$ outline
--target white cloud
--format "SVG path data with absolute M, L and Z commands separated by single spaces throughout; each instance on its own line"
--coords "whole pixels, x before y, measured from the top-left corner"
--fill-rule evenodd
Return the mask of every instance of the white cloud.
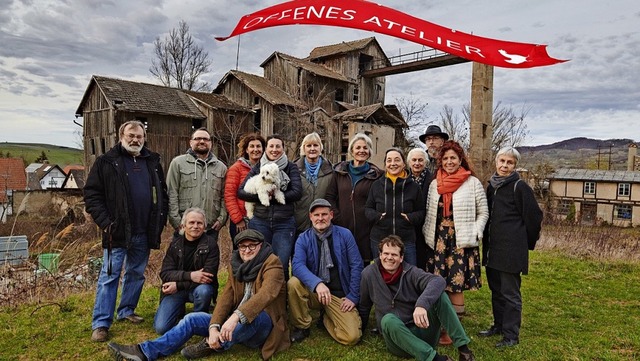
M 75 0 L 60 1 L 43 0 L 38 2 L 20 1 L 0 1 L 0 115 L 3 128 L 0 141 L 32 141 L 72 146 L 76 144 L 72 119 L 90 78 L 94 74 L 155 83 L 148 70 L 153 56 L 153 42 L 157 36 L 163 38 L 182 19 L 188 23 L 192 34 L 209 53 L 213 62 L 212 71 L 203 79 L 215 84 L 227 71 L 235 68 L 238 38 L 217 42 L 212 37 L 228 35 L 242 16 L 285 0 L 213 0 L 209 2 L 168 0 L 121 1 Z M 626 0 L 607 2 L 592 0 L 517 2 L 504 0 L 486 1 L 463 0 L 455 2 L 440 0 L 424 3 L 396 0 L 378 2 L 436 24 L 482 36 L 506 40 L 547 44 L 550 56 L 572 60 L 566 63 L 534 69 L 495 69 L 494 101 L 518 108 L 523 105 L 531 107 L 527 120 L 531 134 L 530 145 L 547 143 L 577 136 L 596 138 L 630 138 L 640 140 L 640 72 L 640 34 L 637 25 L 640 21 L 640 7 L 636 1 Z M 251 32 L 240 37 L 239 69 L 261 74 L 260 63 L 275 50 L 303 58 L 314 47 L 375 35 L 389 56 L 420 50 L 420 45 L 389 37 L 351 29 L 314 26 L 289 26 Z M 445 104 L 457 109 L 470 101 L 471 64 L 461 64 L 444 68 L 387 77 L 387 103 L 411 93 L 429 103 L 428 112 L 434 119 Z

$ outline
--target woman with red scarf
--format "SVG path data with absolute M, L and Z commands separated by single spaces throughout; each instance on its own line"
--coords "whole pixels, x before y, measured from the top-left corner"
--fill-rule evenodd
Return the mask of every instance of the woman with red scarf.
M 434 267 L 434 274 L 444 277 L 447 282 L 446 291 L 458 315 L 464 314 L 464 290 L 478 290 L 481 286 L 481 268 L 479 246 L 488 217 L 488 211 L 486 194 L 480 181 L 474 175 L 462 147 L 456 141 L 446 141 L 441 148 L 435 179 L 431 182 L 428 194 L 426 215 L 423 232 L 426 243 L 434 252 L 434 257 L 428 261 Z

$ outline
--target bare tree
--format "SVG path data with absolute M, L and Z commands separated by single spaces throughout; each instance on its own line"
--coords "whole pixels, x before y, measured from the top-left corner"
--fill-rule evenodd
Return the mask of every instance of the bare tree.
M 199 91 L 204 91 L 209 89 L 211 85 L 206 82 L 199 81 L 199 77 L 208 72 L 211 64 L 208 53 L 201 47 L 197 45 L 189 32 L 189 27 L 185 21 L 181 20 L 178 28 L 174 28 L 166 38 L 162 41 L 158 36 L 154 43 L 156 59 L 152 61 L 150 72 L 161 81 L 162 85 L 183 89 Z
M 470 121 L 463 108 L 463 116 L 461 119 L 459 115 L 454 113 L 453 108 L 447 105 L 445 105 L 439 115 L 440 119 L 440 122 L 443 132 L 449 134 L 449 139 L 457 141 L 465 149 L 469 149 L 469 127 Z
M 426 112 L 428 104 L 415 97 L 413 93 L 409 93 L 408 97 L 395 98 L 395 102 L 398 109 L 404 118 L 405 121 L 409 127 L 402 129 L 403 137 L 406 141 L 405 147 L 409 148 L 413 147 L 417 144 L 419 144 L 418 137 L 426 127 L 428 123 Z
M 524 142 L 529 134 L 525 119 L 531 108 L 523 105 L 520 111 L 515 110 L 511 107 L 504 107 L 501 102 L 498 102 L 493 109 L 492 124 L 493 128 L 492 145 L 492 151 L 494 156 L 500 148 L 507 146 L 519 146 Z M 439 116 L 439 120 L 444 132 L 450 135 L 450 139 L 458 141 L 467 150 L 469 146 L 470 112 L 470 104 L 467 104 L 462 107 L 461 116 L 456 115 L 451 107 L 445 105 Z
M 218 142 L 216 150 L 216 155 L 227 164 L 232 165 L 238 156 L 237 151 L 237 144 L 242 136 L 249 131 L 250 123 L 252 119 L 252 115 L 244 113 L 230 115 L 223 111 L 217 110 L 212 113 L 214 120 L 214 125 L 210 132 L 213 138 Z

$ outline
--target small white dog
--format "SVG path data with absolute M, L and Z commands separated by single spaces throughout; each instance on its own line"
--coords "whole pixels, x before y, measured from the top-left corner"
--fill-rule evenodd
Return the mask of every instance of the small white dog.
M 281 184 L 280 171 L 278 167 L 275 163 L 268 163 L 260 167 L 260 173 L 252 177 L 245 183 L 244 190 L 249 193 L 258 195 L 261 204 L 267 207 L 270 205 L 270 194 L 272 194 L 276 201 L 282 204 L 285 204 L 285 198 L 284 194 L 280 189 Z M 245 202 L 245 208 L 249 219 L 253 218 L 255 205 L 253 202 Z

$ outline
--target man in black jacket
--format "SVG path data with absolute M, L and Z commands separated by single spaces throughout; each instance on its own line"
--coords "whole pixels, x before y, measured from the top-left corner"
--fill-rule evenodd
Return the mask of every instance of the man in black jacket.
M 146 133 L 143 123 L 133 120 L 121 125 L 119 129 L 119 142 L 106 153 L 98 157 L 91 169 L 84 188 L 84 197 L 86 210 L 102 231 L 103 265 L 99 275 L 92 320 L 92 341 L 103 342 L 107 340 L 114 313 L 121 270 L 124 266 L 121 298 L 117 313 L 118 320 L 127 320 L 133 323 L 139 323 L 144 320 L 134 312 L 138 302 L 145 279 L 144 272 L 148 261 L 150 249 L 159 249 L 162 230 L 166 223 L 168 208 L 168 196 L 159 154 L 149 151 L 144 145 Z
M 173 240 L 166 253 L 160 273 L 162 282 L 160 303 L 154 319 L 154 327 L 157 333 L 161 335 L 165 333 L 178 323 L 185 314 L 185 305 L 188 301 L 193 303 L 193 312 L 204 312 L 209 313 L 212 300 L 216 300 L 218 288 L 217 271 L 218 273 L 220 251 L 217 242 L 213 235 L 205 233 L 207 227 L 205 211 L 200 208 L 189 208 L 184 211 L 179 229 L 179 234 L 174 236 Z
M 418 360 L 452 361 L 450 357 L 436 353 L 436 348 L 440 334 L 441 325 L 447 330 L 453 340 L 453 344 L 458 348 L 460 361 L 471 361 L 476 360 L 467 345 L 471 341 L 466 334 L 449 299 L 444 291 L 446 283 L 442 277 L 426 272 L 404 261 L 404 244 L 398 236 L 390 235 L 379 242 L 380 257 L 364 269 L 361 279 L 359 311 L 362 321 L 362 330 L 366 328 L 371 307 L 375 305 L 375 312 L 378 328 L 384 339 L 386 347 L 392 354 L 402 357 L 413 357 Z

